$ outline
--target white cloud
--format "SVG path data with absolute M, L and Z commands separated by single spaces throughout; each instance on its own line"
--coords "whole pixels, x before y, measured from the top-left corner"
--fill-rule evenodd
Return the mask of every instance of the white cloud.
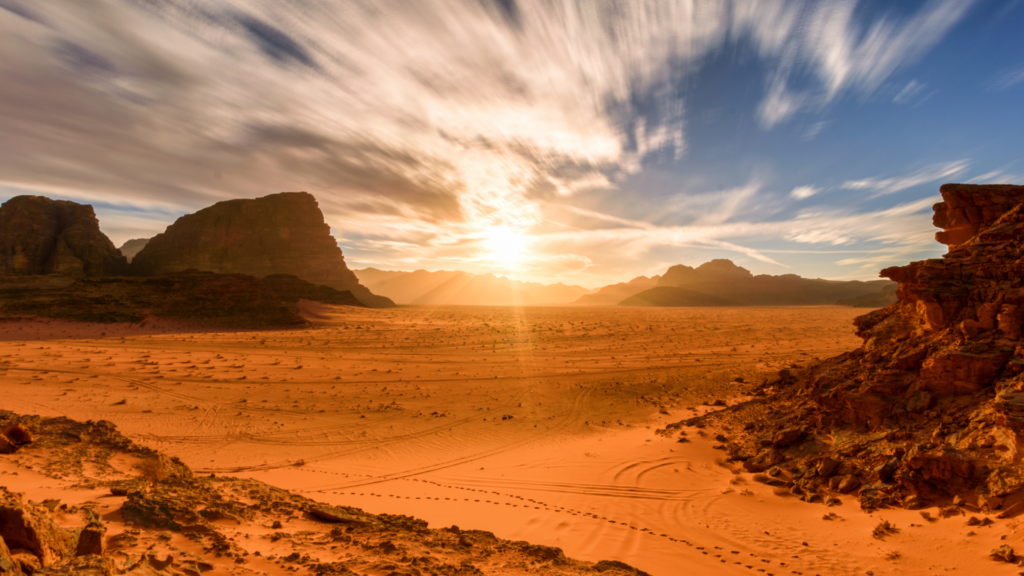
M 840 188 L 852 190 L 869 190 L 874 192 L 873 197 L 895 193 L 915 186 L 949 178 L 962 173 L 970 166 L 970 160 L 960 160 L 953 162 L 930 165 L 910 174 L 904 176 L 887 178 L 869 178 L 844 182 Z
M 911 80 L 901 91 L 894 96 L 893 102 L 899 104 L 904 104 L 911 101 L 923 91 L 926 85 L 918 82 L 915 80 Z
M 795 188 L 790 192 L 790 196 L 795 199 L 800 200 L 809 198 L 822 191 L 823 189 L 812 186 L 800 186 Z
M 764 127 L 770 128 L 788 119 L 801 109 L 810 105 L 823 106 L 848 89 L 863 94 L 871 94 L 896 71 L 916 61 L 942 39 L 949 30 L 962 19 L 975 0 L 932 0 L 910 17 L 899 23 L 886 16 L 865 25 L 856 17 L 857 0 L 833 0 L 805 6 L 804 26 L 782 25 L 774 36 L 767 36 L 759 43 L 762 54 L 778 57 L 778 65 L 758 112 L 758 118 Z M 789 75 L 805 68 L 812 70 L 822 84 L 821 94 L 790 94 L 786 88 Z M 780 10 L 777 3 L 768 3 L 765 14 Z M 765 26 L 772 22 L 772 18 L 765 18 Z
M 995 78 L 990 85 L 990 89 L 998 91 L 1010 89 L 1020 84 L 1024 83 L 1024 66 L 1004 72 Z

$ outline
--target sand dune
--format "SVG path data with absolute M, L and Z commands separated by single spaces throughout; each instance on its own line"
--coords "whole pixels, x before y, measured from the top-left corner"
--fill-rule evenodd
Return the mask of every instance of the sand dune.
M 688 444 L 655 433 L 661 426 L 707 410 L 715 400 L 736 398 L 753 382 L 778 369 L 851 349 L 859 343 L 849 326 L 857 310 L 841 307 L 721 308 L 412 308 L 373 310 L 302 303 L 304 315 L 317 323 L 304 330 L 253 332 L 190 332 L 170 323 L 93 327 L 55 322 L 7 323 L 0 349 L 0 381 L 5 391 L 4 407 L 18 412 L 112 421 L 133 440 L 179 458 L 198 472 L 255 478 L 317 500 L 424 518 L 434 527 L 452 524 L 492 531 L 499 537 L 561 547 L 569 556 L 591 561 L 615 559 L 655 574 L 738 574 L 760 569 L 775 574 L 925 573 L 941 566 L 968 572 L 1009 528 L 998 524 L 968 538 L 961 518 L 928 523 L 916 512 L 861 513 L 852 500 L 835 509 L 778 497 L 748 474 L 714 463 L 724 455 L 692 428 Z M 902 531 L 881 542 L 870 535 L 881 517 L 894 522 Z M 831 511 L 843 519 L 822 520 Z

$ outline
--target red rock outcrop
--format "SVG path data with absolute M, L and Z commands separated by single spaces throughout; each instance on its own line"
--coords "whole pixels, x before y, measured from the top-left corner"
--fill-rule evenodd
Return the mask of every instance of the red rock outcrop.
M 51 274 L 94 277 L 124 275 L 127 270 L 127 261 L 100 229 L 92 206 L 38 196 L 17 196 L 0 205 L 0 276 L 18 276 Z
M 821 461 L 836 462 L 859 485 L 858 494 L 864 506 L 895 505 L 914 506 L 960 494 L 981 508 L 998 509 L 1007 497 L 1024 502 L 1024 470 L 1019 463 L 1018 434 L 1024 432 L 1024 344 L 1021 327 L 1024 322 L 1024 186 L 1000 186 L 948 184 L 941 187 L 944 202 L 935 205 L 935 223 L 943 228 L 936 238 L 950 247 L 944 257 L 886 269 L 880 274 L 899 283 L 897 303 L 855 319 L 855 327 L 865 342 L 860 349 L 807 367 L 783 371 L 779 377 L 763 384 L 758 393 L 764 396 L 703 421 L 707 423 L 736 419 L 751 435 L 729 447 L 734 458 L 778 466 L 777 479 L 805 497 L 821 496 L 837 489 L 829 474 L 820 473 Z M 806 441 L 784 451 L 771 446 L 770 438 L 781 428 L 805 426 L 809 433 Z
M 225 201 L 178 219 L 162 233 L 151 239 L 132 260 L 131 271 L 134 275 L 151 276 L 193 269 L 224 274 L 245 274 L 261 278 L 276 274 L 290 274 L 312 283 L 350 292 L 366 306 L 381 307 L 394 305 L 389 299 L 373 294 L 363 286 L 349 269 L 314 197 L 306 192 L 288 192 L 258 198 Z

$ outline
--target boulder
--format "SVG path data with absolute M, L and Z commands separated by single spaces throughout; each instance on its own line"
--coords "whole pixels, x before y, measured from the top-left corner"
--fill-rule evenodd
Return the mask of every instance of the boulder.
M 104 540 L 106 532 L 106 527 L 97 522 L 92 522 L 83 528 L 79 534 L 76 550 L 76 556 L 83 556 L 91 554 L 98 555 L 103 555 L 104 551 Z
M 362 285 L 348 267 L 314 196 L 304 192 L 287 192 L 256 198 L 224 201 L 178 219 L 162 233 L 151 239 L 132 260 L 131 271 L 134 275 L 151 276 L 193 269 L 224 274 L 246 274 L 260 278 L 278 274 L 289 274 L 314 284 L 328 286 L 340 291 L 349 291 L 363 304 L 374 307 L 385 307 L 394 305 L 389 299 L 375 295 Z
M 13 557 L 3 538 L 0 536 L 0 576 L 20 576 L 24 573 L 21 570 L 20 565 Z
M 86 276 L 91 277 L 124 275 L 127 271 L 127 260 L 101 231 L 92 207 L 68 201 L 54 200 L 39 196 L 17 196 L 0 205 L 0 276 L 19 276 L 52 274 L 79 277 Z
M 17 556 L 19 548 L 37 560 L 43 566 L 48 566 L 60 560 L 72 557 L 73 539 L 71 533 L 56 525 L 49 510 L 42 506 L 23 502 L 20 494 L 13 493 L 0 486 L 0 537 L 12 551 L 13 556 Z

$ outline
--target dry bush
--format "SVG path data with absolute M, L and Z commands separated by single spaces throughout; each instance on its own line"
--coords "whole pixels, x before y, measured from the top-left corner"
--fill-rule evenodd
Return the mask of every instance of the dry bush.
M 791 497 L 795 495 L 790 492 L 786 487 L 782 486 L 775 486 L 772 491 L 775 495 L 783 497 Z
M 898 528 L 893 524 L 886 520 L 881 520 L 872 531 L 872 536 L 877 539 L 884 539 L 887 535 L 895 534 L 899 532 Z
M 896 550 L 888 552 L 884 555 L 885 559 L 892 561 L 900 560 L 902 554 Z
M 828 521 L 839 519 L 841 519 L 842 518 L 835 513 L 831 512 L 824 514 L 822 519 Z
M 168 478 L 171 474 L 171 470 L 167 458 L 161 454 L 141 461 L 136 466 L 141 476 L 152 483 L 158 483 Z
M 965 513 L 959 507 L 954 505 L 949 505 L 951 506 L 941 507 L 939 511 L 939 516 L 943 518 L 948 518 L 950 517 L 963 515 Z
M 744 478 L 740 476 L 734 476 L 734 477 L 730 479 L 730 484 L 735 485 L 741 485 L 746 483 L 744 482 L 746 482 Z
M 757 473 L 752 476 L 752 478 L 755 482 L 764 483 L 769 483 L 772 479 L 765 474 L 761 473 Z

